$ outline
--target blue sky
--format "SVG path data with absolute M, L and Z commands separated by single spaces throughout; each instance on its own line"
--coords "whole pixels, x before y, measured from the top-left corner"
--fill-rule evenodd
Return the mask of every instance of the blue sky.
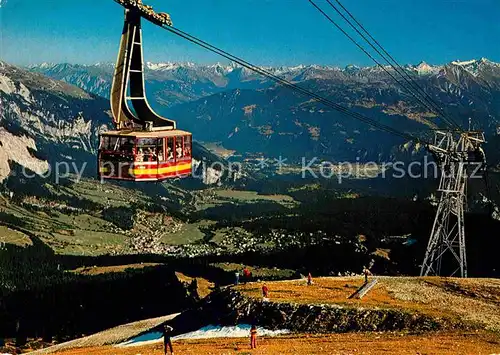
M 314 64 L 344 66 L 348 64 L 371 65 L 371 61 L 313 8 L 307 0 L 145 0 L 157 10 L 170 13 L 175 26 L 259 65 L 279 65 Z M 500 63 L 500 0 L 344 0 L 343 4 L 355 15 L 400 63 L 417 63 L 422 60 L 435 64 L 451 61 L 485 57 Z M 114 62 L 122 27 L 123 13 L 119 5 L 110 0 L 1 0 L 0 16 L 1 36 L 0 58 L 9 62 L 22 65 L 49 62 L 91 63 L 100 62 Z M 224 60 L 150 24 L 144 24 L 145 56 L 147 61 L 188 61 L 200 63 L 212 63 Z M 315 0 L 336 19 L 340 20 L 324 0 Z

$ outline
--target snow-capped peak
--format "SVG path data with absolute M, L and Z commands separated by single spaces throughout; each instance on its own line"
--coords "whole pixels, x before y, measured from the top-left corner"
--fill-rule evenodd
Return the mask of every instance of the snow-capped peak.
M 359 66 L 353 64 L 349 64 L 345 66 L 344 70 L 349 71 L 357 71 L 361 69 Z
M 474 64 L 478 61 L 474 59 L 466 61 L 462 61 L 456 60 L 451 62 L 451 64 L 456 65 L 463 66 L 467 66 L 473 64 Z
M 424 61 L 421 61 L 415 68 L 418 74 L 430 74 L 435 72 L 439 70 L 439 68 L 435 67 L 430 65 Z
M 44 69 L 52 67 L 55 65 L 54 63 L 44 62 L 43 63 L 39 65 L 39 69 L 40 68 Z
M 298 65 L 292 67 L 288 67 L 288 70 L 291 71 L 301 70 L 305 68 L 306 68 L 306 66 L 302 64 Z
M 230 73 L 236 69 L 241 67 L 241 66 L 234 62 L 230 62 L 229 64 L 223 64 L 219 62 L 216 63 L 211 65 L 207 65 L 206 68 L 216 71 L 214 72 L 221 75 L 225 75 Z
M 480 60 L 481 65 L 482 64 L 485 64 L 497 67 L 500 67 L 500 63 L 496 63 L 484 57 L 483 56 Z
M 421 69 L 429 68 L 430 66 L 429 64 L 424 61 L 421 61 L 417 66 L 417 68 L 423 68 Z
M 98 62 L 94 64 L 88 64 L 84 66 L 89 67 L 95 66 L 98 67 L 108 67 L 113 66 L 114 68 L 114 64 L 109 62 Z
M 490 61 L 486 58 L 482 57 L 484 58 L 482 58 L 478 60 L 475 59 L 466 61 L 460 61 L 456 60 L 451 62 L 452 65 L 459 66 L 468 72 L 475 76 L 478 76 L 481 69 L 484 69 L 485 66 L 499 66 L 499 64 Z
M 179 64 L 171 62 L 161 63 L 157 63 L 147 62 L 146 65 L 147 68 L 151 70 L 170 70 L 175 69 L 179 67 Z

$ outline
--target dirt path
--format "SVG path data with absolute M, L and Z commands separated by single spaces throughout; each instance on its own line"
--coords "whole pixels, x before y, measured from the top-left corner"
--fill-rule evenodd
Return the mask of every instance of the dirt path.
M 375 355 L 400 354 L 443 354 L 447 355 L 470 354 L 491 354 L 500 353 L 500 337 L 495 333 L 459 333 L 433 333 L 422 335 L 387 334 L 373 333 L 363 333 L 320 335 L 298 335 L 275 338 L 258 339 L 258 350 L 249 350 L 247 339 L 212 339 L 192 341 L 182 341 L 174 342 L 174 350 L 176 354 L 191 355 L 247 355 L 251 354 L 260 355 L 277 355 L 292 354 L 303 355 L 326 354 L 330 355 L 339 354 L 371 354 Z M 107 347 L 81 349 L 59 353 L 61 355 L 163 355 L 162 343 L 144 347 L 117 348 Z

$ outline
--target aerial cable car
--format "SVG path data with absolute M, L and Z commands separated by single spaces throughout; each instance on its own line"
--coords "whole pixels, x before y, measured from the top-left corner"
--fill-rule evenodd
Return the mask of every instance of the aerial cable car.
M 171 25 L 170 17 L 166 14 L 156 14 L 150 6 L 143 5 L 141 1 L 117 0 L 125 9 L 125 21 L 113 79 L 110 98 L 111 104 L 111 109 L 115 130 L 101 133 L 99 137 L 100 142 L 98 154 L 98 170 L 100 179 L 106 179 L 140 181 L 158 181 L 170 178 L 190 176 L 192 167 L 192 134 L 185 131 L 178 130 L 174 120 L 162 117 L 153 111 L 146 97 L 141 22 L 141 17 L 145 16 L 160 24 Z

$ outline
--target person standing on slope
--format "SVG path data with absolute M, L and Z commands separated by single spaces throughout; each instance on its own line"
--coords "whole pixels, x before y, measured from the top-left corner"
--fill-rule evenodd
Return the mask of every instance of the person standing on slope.
M 250 332 L 250 335 L 251 349 L 256 349 L 256 344 L 257 330 L 255 325 L 252 325 Z
M 173 329 L 172 327 L 165 324 L 162 331 L 163 335 L 164 343 L 164 354 L 167 355 L 167 348 L 169 348 L 171 353 L 171 355 L 174 355 L 172 343 L 171 338 L 171 336 Z
M 307 279 L 307 285 L 309 286 L 313 284 L 312 280 L 312 276 L 310 272 L 309 273 Z
M 244 282 L 246 283 L 250 281 L 250 276 L 251 276 L 250 272 L 246 266 L 243 270 Z
M 266 298 L 267 299 L 269 295 L 269 290 L 268 286 L 264 283 L 262 287 L 262 292 L 263 298 Z
M 368 281 L 368 276 L 370 276 L 373 274 L 370 271 L 367 267 L 365 267 L 363 268 L 363 272 L 365 279 L 365 283 L 369 282 Z

